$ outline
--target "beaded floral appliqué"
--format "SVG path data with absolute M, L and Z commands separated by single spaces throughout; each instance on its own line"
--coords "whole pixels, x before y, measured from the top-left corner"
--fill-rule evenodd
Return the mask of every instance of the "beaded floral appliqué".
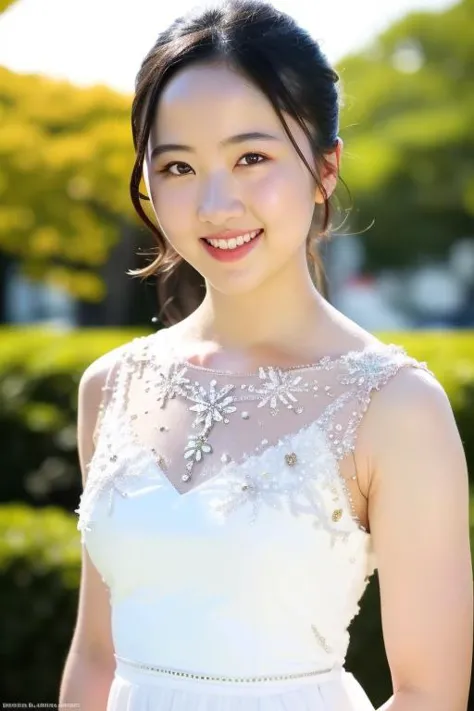
M 182 481 L 190 481 L 195 464 L 202 461 L 204 455 L 213 453 L 212 445 L 208 441 L 215 423 L 230 424 L 229 416 L 237 412 L 237 404 L 247 401 L 258 401 L 257 408 L 269 407 L 271 415 L 276 416 L 279 411 L 279 404 L 301 415 L 302 409 L 294 407 L 298 401 L 295 393 L 308 392 L 309 384 L 302 382 L 303 378 L 291 372 L 272 367 L 260 367 L 258 376 L 261 382 L 260 386 L 241 384 L 241 394 L 236 394 L 236 385 L 228 384 L 219 387 L 216 379 L 211 379 L 208 391 L 199 382 L 193 382 L 186 376 L 187 370 L 186 365 L 171 363 L 167 370 L 160 372 L 160 379 L 157 389 L 157 397 L 161 404 L 161 408 L 165 407 L 168 399 L 180 396 L 193 404 L 188 408 L 190 412 L 197 413 L 191 427 L 200 430 L 198 434 L 190 434 L 184 452 L 186 473 L 182 474 Z M 244 410 L 241 415 L 245 420 L 249 415 Z M 249 496 L 251 490 L 249 484 Z
M 334 359 L 327 357 L 315 365 L 284 369 L 270 366 L 259 368 L 251 383 L 229 384 L 230 373 L 220 383 L 218 371 L 209 371 L 214 374 L 207 387 L 192 378 L 195 374 L 186 362 L 161 363 L 154 370 L 158 376 L 147 382 L 146 393 L 151 390 L 162 409 L 174 398 L 183 399 L 194 418 L 182 453 L 183 471 L 180 479 L 192 487 L 192 477 L 214 453 L 212 438 L 215 427 L 229 426 L 234 418 L 251 419 L 266 408 L 273 418 L 283 409 L 300 416 L 305 409 L 300 401 L 302 396 L 314 398 L 326 397 L 328 401 L 321 414 L 307 425 L 271 444 L 265 439 L 261 440 L 262 451 L 250 453 L 237 462 L 223 452 L 212 477 L 204 481 L 213 495 L 212 505 L 217 513 L 226 516 L 239 509 L 248 507 L 250 521 L 254 521 L 262 507 L 281 509 L 284 503 L 294 515 L 308 514 L 314 518 L 314 525 L 330 531 L 332 539 L 347 537 L 346 512 L 349 503 L 351 523 L 357 522 L 349 490 L 338 471 L 338 461 L 355 448 L 356 431 L 370 402 L 372 390 L 381 388 L 404 364 L 427 369 L 426 365 L 408 357 L 402 349 L 394 345 L 368 348 Z M 135 460 L 116 467 L 109 431 L 104 433 L 102 455 L 93 458 L 93 467 L 78 512 L 86 521 L 96 496 L 108 491 L 110 508 L 115 494 L 127 496 L 122 485 L 130 474 L 140 473 L 140 446 L 133 449 Z M 140 363 L 145 367 L 152 357 L 148 351 L 149 337 L 144 337 L 144 350 L 130 348 L 125 360 L 125 371 L 131 375 Z M 335 385 L 323 385 L 315 376 L 318 372 L 336 370 Z M 142 450 L 159 466 L 162 460 L 159 453 L 142 446 Z M 245 403 L 257 403 L 253 416 L 245 408 Z M 142 346 L 142 338 L 132 343 Z

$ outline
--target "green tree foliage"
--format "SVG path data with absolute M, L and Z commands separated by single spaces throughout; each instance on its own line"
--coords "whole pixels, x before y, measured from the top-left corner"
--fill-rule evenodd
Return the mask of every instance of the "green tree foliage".
M 111 248 L 120 237 L 120 226 L 132 213 L 127 187 L 127 179 L 133 163 L 133 149 L 129 124 L 129 99 L 104 86 L 83 89 L 42 76 L 20 75 L 0 67 L 0 249 L 19 258 L 29 275 L 50 280 L 86 300 L 100 299 L 103 295 L 102 282 L 95 270 L 105 262 Z
M 442 13 L 413 13 L 394 25 L 363 52 L 345 58 L 338 67 L 342 80 L 344 101 L 341 128 L 346 150 L 342 170 L 353 194 L 355 206 L 351 227 L 364 230 L 375 218 L 375 224 L 364 236 L 368 251 L 368 265 L 373 268 L 386 265 L 401 266 L 412 263 L 421 257 L 445 255 L 448 248 L 457 238 L 474 235 L 474 173 L 472 169 L 474 157 L 474 0 L 464 0 Z

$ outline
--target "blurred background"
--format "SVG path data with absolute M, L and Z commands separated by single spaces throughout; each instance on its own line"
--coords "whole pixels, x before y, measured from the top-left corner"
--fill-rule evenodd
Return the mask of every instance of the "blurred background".
M 144 254 L 153 244 L 151 236 L 137 221 L 129 199 L 128 182 L 134 158 L 129 121 L 135 74 L 160 30 L 195 3 L 179 0 L 163 5 L 155 0 L 115 3 L 111 0 L 0 0 L 0 441 L 3 465 L 0 480 L 0 594 L 3 630 L 0 636 L 0 699 L 5 702 L 54 702 L 75 619 L 81 550 L 74 512 L 81 489 L 76 446 L 77 385 L 84 368 L 106 350 L 157 327 L 150 322 L 159 312 L 156 284 L 127 277 L 126 270 L 145 265 Z M 292 14 L 320 43 L 340 74 L 344 100 L 340 130 L 345 149 L 340 173 L 352 193 L 352 207 L 342 227 L 324 249 L 330 300 L 347 315 L 385 340 L 403 344 L 414 357 L 427 361 L 450 395 L 472 475 L 474 455 L 474 0 L 371 0 L 319 2 L 274 0 L 275 5 Z M 370 585 L 355 623 L 347 665 L 367 688 L 375 705 L 382 703 L 391 692 L 382 642 L 376 577 Z M 339 190 L 342 218 L 350 204 L 343 187 Z
M 118 4 L 103 1 L 18 0 L 6 8 L 0 20 L 0 323 L 47 323 L 66 327 L 147 324 L 157 308 L 155 292 L 124 272 L 145 263 L 137 251 L 148 247 L 152 240 L 136 221 L 126 189 L 133 153 L 128 120 L 136 70 L 159 30 L 193 3 L 180 1 L 167 8 L 152 0 Z M 368 329 L 466 329 L 474 326 L 474 244 L 473 97 L 474 25 L 472 0 L 455 3 L 444 0 L 391 0 L 350 3 L 315 3 L 282 1 L 275 4 L 291 12 L 318 39 L 340 73 L 344 99 L 340 132 L 345 144 L 341 174 L 352 192 L 353 208 L 341 231 L 348 234 L 334 238 L 325 253 L 332 302 Z M 348 208 L 347 195 L 340 187 L 341 207 Z

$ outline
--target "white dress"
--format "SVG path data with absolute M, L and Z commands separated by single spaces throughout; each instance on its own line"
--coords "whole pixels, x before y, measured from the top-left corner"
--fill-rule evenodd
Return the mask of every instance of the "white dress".
M 359 601 L 376 566 L 369 534 L 357 519 L 351 497 L 358 481 L 343 478 L 340 463 L 354 450 L 358 428 L 373 395 L 404 367 L 427 368 L 396 346 L 374 346 L 298 368 L 261 367 L 252 374 L 226 373 L 202 368 L 177 357 L 167 330 L 128 342 L 119 363 L 110 370 L 103 398 L 95 450 L 77 513 L 83 543 L 110 592 L 112 632 L 117 664 L 106 711 L 373 711 L 373 706 L 357 680 L 343 668 L 349 641 L 348 626 L 359 610 Z

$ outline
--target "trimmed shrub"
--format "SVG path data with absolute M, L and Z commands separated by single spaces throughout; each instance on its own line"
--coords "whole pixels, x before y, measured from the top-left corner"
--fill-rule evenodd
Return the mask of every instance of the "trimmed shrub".
M 81 548 L 75 518 L 59 509 L 48 507 L 38 510 L 25 505 L 0 505 L 0 604 L 3 632 L 0 638 L 0 661 L 2 672 L 0 679 L 0 697 L 4 703 L 36 702 L 57 703 L 61 675 L 76 618 L 80 572 Z

